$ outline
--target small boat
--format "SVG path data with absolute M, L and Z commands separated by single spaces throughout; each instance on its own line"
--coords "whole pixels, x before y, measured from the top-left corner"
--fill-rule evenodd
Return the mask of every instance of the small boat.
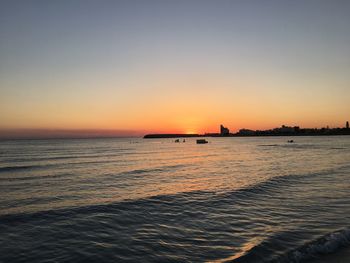
M 198 139 L 196 140 L 197 144 L 205 144 L 209 142 L 204 139 Z
M 173 142 L 178 143 L 181 141 L 178 139 L 177 139 Z
M 294 143 L 294 140 L 288 140 L 288 143 Z

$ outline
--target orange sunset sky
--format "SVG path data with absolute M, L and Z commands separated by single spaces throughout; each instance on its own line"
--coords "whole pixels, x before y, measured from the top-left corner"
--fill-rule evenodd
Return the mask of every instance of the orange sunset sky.
M 93 132 L 140 135 L 151 132 L 197 133 L 217 132 L 219 124 L 224 124 L 234 132 L 241 128 L 266 129 L 283 125 L 298 125 L 302 127 L 343 126 L 350 117 L 350 30 L 349 1 L 146 1 L 72 1 L 29 1 L 0 3 L 0 128 L 2 132 L 28 131 L 40 133 L 46 130 L 89 130 Z

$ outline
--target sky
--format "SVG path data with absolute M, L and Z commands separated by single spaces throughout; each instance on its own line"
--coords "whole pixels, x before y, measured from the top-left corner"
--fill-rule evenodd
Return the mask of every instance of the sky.
M 1 0 L 0 5 L 0 131 L 31 130 L 115 131 L 120 133 L 177 132 L 192 133 L 216 132 L 221 123 L 235 131 L 241 128 L 266 129 L 284 125 L 307 127 L 343 126 L 350 117 L 350 1 L 342 0 L 325 1 L 321 0 L 272 1 L 268 0 L 197 0 L 159 0 L 91 1 L 87 0 L 33 1 Z

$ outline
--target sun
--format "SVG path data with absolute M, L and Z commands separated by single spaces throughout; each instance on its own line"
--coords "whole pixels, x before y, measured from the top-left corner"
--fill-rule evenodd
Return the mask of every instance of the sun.
M 189 129 L 188 131 L 187 129 L 185 133 L 188 134 L 197 134 L 197 131 L 193 129 Z

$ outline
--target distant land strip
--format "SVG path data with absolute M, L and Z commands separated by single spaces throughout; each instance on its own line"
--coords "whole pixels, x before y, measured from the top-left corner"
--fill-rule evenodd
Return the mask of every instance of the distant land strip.
M 347 122 L 345 128 L 301 128 L 297 126 L 292 127 L 284 126 L 284 125 L 279 128 L 276 128 L 268 130 L 256 130 L 242 129 L 235 133 L 230 133 L 229 130 L 221 125 L 221 133 L 190 134 L 148 134 L 142 137 L 146 139 L 167 138 L 176 138 L 199 137 L 242 137 L 265 136 L 325 136 L 346 135 L 350 135 L 349 123 Z
M 197 137 L 202 137 L 205 135 L 195 134 L 148 134 L 143 137 L 147 139 L 160 138 L 180 138 Z

